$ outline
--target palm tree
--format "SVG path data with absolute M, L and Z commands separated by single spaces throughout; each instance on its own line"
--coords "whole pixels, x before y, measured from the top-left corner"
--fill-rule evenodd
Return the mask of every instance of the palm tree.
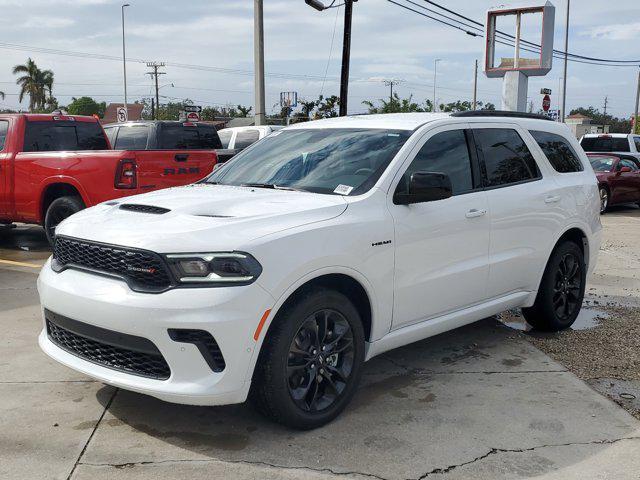
M 5 93 L 1 91 L 0 92 L 0 99 L 4 99 L 5 97 Z
M 49 70 L 40 70 L 32 59 L 28 58 L 27 62 L 23 65 L 16 65 L 13 69 L 13 74 L 24 74 L 15 81 L 21 88 L 19 95 L 20 103 L 24 99 L 25 95 L 29 95 L 29 110 L 32 112 L 39 108 L 43 109 L 46 105 L 47 101 L 52 95 L 52 89 L 54 78 L 53 72 Z

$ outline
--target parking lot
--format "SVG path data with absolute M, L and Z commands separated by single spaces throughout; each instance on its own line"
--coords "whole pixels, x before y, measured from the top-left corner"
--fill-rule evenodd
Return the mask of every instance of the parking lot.
M 324 478 L 341 477 L 399 479 L 440 478 L 555 478 L 637 478 L 640 467 L 640 422 L 537 348 L 522 334 L 490 319 L 390 352 L 368 362 L 359 392 L 344 414 L 328 426 L 309 432 L 296 432 L 267 422 L 247 405 L 212 408 L 179 406 L 103 385 L 49 360 L 38 348 L 36 337 L 42 325 L 35 282 L 40 266 L 49 254 L 41 229 L 23 226 L 0 233 L 0 321 L 5 333 L 0 344 L 0 478 L 23 479 L 214 478 Z M 621 207 L 603 217 L 605 237 L 598 267 L 587 288 L 589 305 L 624 304 L 634 308 L 640 291 L 638 247 L 640 243 L 640 209 Z

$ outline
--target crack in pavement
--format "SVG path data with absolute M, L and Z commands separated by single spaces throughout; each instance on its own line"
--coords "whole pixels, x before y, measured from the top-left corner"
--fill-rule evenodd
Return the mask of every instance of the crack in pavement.
M 625 440 L 640 440 L 640 436 L 636 436 L 632 437 L 625 437 L 614 439 L 597 440 L 588 442 L 576 442 L 560 444 L 555 444 L 541 445 L 527 448 L 517 449 L 511 449 L 493 448 L 486 453 L 471 460 L 461 463 L 434 469 L 425 473 L 415 480 L 422 480 L 431 475 L 447 473 L 457 468 L 469 465 L 485 459 L 493 455 L 501 453 L 522 453 L 532 451 L 543 448 L 555 448 L 569 446 L 594 445 L 613 444 Z
M 262 461 L 234 460 L 204 459 L 179 459 L 177 460 L 144 461 L 121 463 L 123 464 L 81 462 L 77 465 L 100 467 L 112 467 L 118 469 L 133 468 L 137 466 L 165 464 L 180 463 L 222 463 L 246 465 L 263 466 L 276 469 L 310 471 L 330 474 L 336 476 L 359 476 L 381 480 L 390 480 L 384 477 L 369 473 L 354 471 L 343 471 L 345 472 L 336 471 L 330 468 L 316 468 L 304 466 L 291 466 L 274 464 Z
M 490 370 L 486 371 L 482 370 L 476 371 L 433 371 L 411 367 L 386 357 L 381 356 L 380 359 L 387 361 L 393 365 L 404 370 L 408 373 L 418 375 L 445 375 L 468 374 L 518 374 L 541 373 L 569 373 L 569 369 L 541 370 L 511 370 L 505 371 L 495 370 L 497 371 Z
M 74 464 L 68 476 L 67 475 L 67 480 L 71 479 L 73 475 L 81 460 L 98 428 L 116 396 L 119 390 L 118 388 L 115 388 L 113 393 L 108 401 L 105 405 L 104 409 L 95 425 L 92 430 L 87 440 Z

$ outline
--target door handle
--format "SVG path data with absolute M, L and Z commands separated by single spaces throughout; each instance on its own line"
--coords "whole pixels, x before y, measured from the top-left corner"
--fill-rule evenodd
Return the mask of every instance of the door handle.
M 182 162 L 187 160 L 189 155 L 187 154 L 176 154 L 174 158 L 176 162 Z
M 561 197 L 559 196 L 547 196 L 544 201 L 548 204 L 555 203 L 559 202 L 561 199 Z
M 475 208 L 470 210 L 465 214 L 466 218 L 473 218 L 482 216 L 486 214 L 488 212 L 484 209 L 475 209 Z

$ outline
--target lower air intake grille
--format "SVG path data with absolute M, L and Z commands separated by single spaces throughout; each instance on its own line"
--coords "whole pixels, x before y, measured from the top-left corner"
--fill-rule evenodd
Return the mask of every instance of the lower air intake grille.
M 145 338 L 116 332 L 73 320 L 46 310 L 45 314 L 48 337 L 54 344 L 70 353 L 88 361 L 116 370 L 144 377 L 161 380 L 165 380 L 169 378 L 171 372 L 169 367 L 161 353 L 151 341 Z
M 220 372 L 224 370 L 226 365 L 221 351 L 216 341 L 210 333 L 204 330 L 186 329 L 169 329 L 168 332 L 171 339 L 177 342 L 194 344 L 198 349 L 211 369 L 215 372 Z

